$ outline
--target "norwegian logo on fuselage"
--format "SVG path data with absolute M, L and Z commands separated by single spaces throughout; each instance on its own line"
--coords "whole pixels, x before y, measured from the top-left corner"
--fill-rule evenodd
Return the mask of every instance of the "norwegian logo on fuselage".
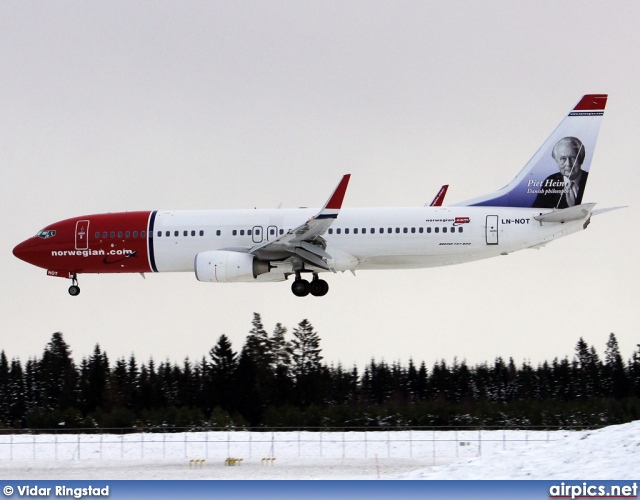
M 470 223 L 470 218 L 468 217 L 456 217 L 453 225 L 455 226 L 457 225 Z

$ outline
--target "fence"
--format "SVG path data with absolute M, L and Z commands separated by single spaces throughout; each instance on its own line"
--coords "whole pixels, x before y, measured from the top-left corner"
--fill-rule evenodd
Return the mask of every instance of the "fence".
M 289 458 L 384 458 L 417 458 L 430 460 L 433 464 L 446 463 L 457 458 L 474 457 L 497 451 L 536 445 L 563 438 L 575 431 L 565 429 L 546 429 L 434 428 L 393 429 L 385 430 L 366 428 L 318 429 L 296 430 L 292 429 L 246 430 L 212 429 L 176 433 L 176 429 L 145 431 L 137 429 L 92 429 L 90 433 L 66 432 L 59 430 L 43 430 L 14 433 L 4 430 L 0 431 L 0 460 L 38 460 L 139 459 L 146 460 L 194 458 L 223 460 L 228 457 L 261 458 L 268 457 Z

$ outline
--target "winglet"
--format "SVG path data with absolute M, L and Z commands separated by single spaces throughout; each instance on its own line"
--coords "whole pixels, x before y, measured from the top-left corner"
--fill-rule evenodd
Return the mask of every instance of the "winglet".
M 324 206 L 323 211 L 328 209 L 337 210 L 341 208 L 351 174 L 345 174 L 338 185 Z
M 449 185 L 443 185 L 432 201 L 429 206 L 438 206 L 436 207 L 442 206 L 446 193 L 448 189 Z
M 336 218 L 342 205 L 350 177 L 351 174 L 345 174 L 338 185 L 322 209 L 313 219 L 317 219 Z

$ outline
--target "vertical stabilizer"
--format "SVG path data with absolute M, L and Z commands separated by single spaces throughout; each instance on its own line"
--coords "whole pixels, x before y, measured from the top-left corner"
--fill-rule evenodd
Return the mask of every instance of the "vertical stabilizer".
M 607 94 L 592 94 L 584 96 L 565 118 L 521 171 L 508 185 L 498 191 L 455 205 L 476 206 L 530 207 L 541 208 L 565 208 L 581 204 L 600 126 L 607 100 Z

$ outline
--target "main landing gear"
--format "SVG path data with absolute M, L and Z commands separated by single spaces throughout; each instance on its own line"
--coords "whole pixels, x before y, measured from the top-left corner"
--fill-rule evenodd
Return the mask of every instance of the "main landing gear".
M 72 279 L 72 284 L 69 288 L 68 291 L 71 296 L 75 296 L 79 295 L 80 291 L 80 287 L 78 285 L 77 275 L 78 274 L 74 273 L 71 279 Z
M 325 280 L 319 279 L 317 273 L 313 273 L 313 280 L 310 282 L 301 278 L 299 272 L 296 273 L 296 278 L 291 287 L 293 294 L 299 297 L 307 296 L 310 292 L 314 296 L 325 296 L 329 289 L 329 285 Z

